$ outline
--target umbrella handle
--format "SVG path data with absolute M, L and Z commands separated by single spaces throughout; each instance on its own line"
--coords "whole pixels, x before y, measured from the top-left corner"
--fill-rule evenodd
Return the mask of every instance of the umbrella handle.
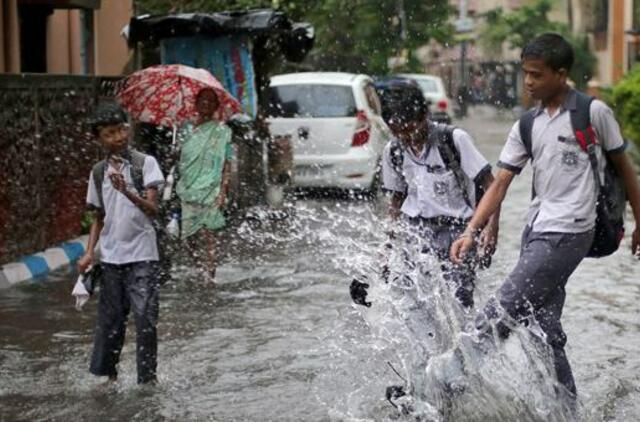
M 177 137 L 177 127 L 174 123 L 173 127 L 172 140 L 172 149 L 175 149 Z

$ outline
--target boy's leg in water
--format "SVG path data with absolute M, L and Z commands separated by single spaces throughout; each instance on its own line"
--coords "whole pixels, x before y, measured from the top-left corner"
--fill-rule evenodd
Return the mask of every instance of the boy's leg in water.
M 133 312 L 136 328 L 137 383 L 141 384 L 156 381 L 157 357 L 157 328 L 159 301 L 158 283 L 156 278 L 158 266 L 157 262 L 138 262 L 129 265 L 126 272 L 126 293 Z
M 500 305 L 511 318 L 521 321 L 533 315 L 546 335 L 546 341 L 553 348 L 555 366 L 559 382 L 575 395 L 576 389 L 568 360 L 564 351 L 566 340 L 560 321 L 565 298 L 565 286 L 568 279 L 589 250 L 593 237 L 593 231 L 575 234 L 565 233 L 536 233 L 527 228 L 524 234 L 520 257 L 516 266 L 499 290 L 498 297 Z M 489 320 L 495 320 L 498 314 L 494 303 L 489 302 L 478 320 L 478 328 L 482 331 L 490 330 Z M 504 336 L 508 335 L 507 323 L 498 322 L 497 327 L 500 335 Z
M 117 376 L 116 364 L 118 364 L 125 337 L 126 323 L 130 305 L 126 294 L 125 294 L 123 266 L 104 263 L 102 265 L 103 270 L 99 298 L 97 322 L 90 368 L 91 373 L 98 376 L 109 376 L 113 381 Z
M 459 265 L 453 264 L 449 258 L 449 252 L 452 244 L 464 231 L 464 226 L 459 226 L 441 226 L 432 228 L 433 235 L 429 241 L 429 246 L 442 263 L 443 278 L 448 282 L 452 284 L 455 290 L 454 294 L 459 303 L 466 309 L 470 310 L 474 304 L 473 295 L 475 287 L 475 281 L 476 275 L 472 262 Z M 470 260 L 475 259 L 475 250 L 470 255 Z
M 456 265 L 447 261 L 443 266 L 445 279 L 453 283 L 455 288 L 455 297 L 465 310 L 469 310 L 473 308 L 474 302 L 473 296 L 475 287 L 475 271 L 471 265 Z
M 433 299 L 437 289 L 435 283 L 439 283 L 438 266 L 441 258 L 438 252 L 441 248 L 444 256 L 453 240 L 457 235 L 451 233 L 450 227 L 434 226 L 422 223 L 412 224 L 403 249 L 403 274 L 396 282 L 397 287 L 392 289 L 397 294 L 394 301 L 396 309 L 404 321 L 411 346 L 411 354 L 409 358 L 410 386 L 412 395 L 419 397 L 424 396 L 426 385 L 426 369 L 429 359 L 433 356 L 442 352 L 448 342 L 446 338 L 446 331 L 438 318 L 437 301 Z M 458 277 L 452 273 L 450 277 Z

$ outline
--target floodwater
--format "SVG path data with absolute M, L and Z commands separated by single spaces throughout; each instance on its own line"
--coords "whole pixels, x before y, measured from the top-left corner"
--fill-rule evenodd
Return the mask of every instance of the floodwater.
M 116 385 L 107 386 L 87 372 L 96 310 L 95 298 L 81 312 L 75 311 L 70 293 L 76 276 L 68 271 L 38 282 L 0 291 L 0 420 L 207 420 L 230 421 L 415 420 L 417 415 L 401 415 L 384 400 L 385 387 L 415 376 L 408 361 L 418 345 L 402 331 L 402 325 L 380 298 L 370 310 L 351 304 L 347 287 L 355 275 L 368 275 L 374 282 L 383 235 L 384 198 L 368 201 L 317 198 L 297 200 L 295 216 L 285 223 L 253 227 L 246 224 L 235 229 L 227 246 L 230 252 L 218 273 L 217 286 L 204 285 L 189 267 L 176 267 L 173 280 L 162 288 L 159 354 L 159 385 L 139 387 L 135 384 L 134 326 L 130 325 Z M 626 240 L 621 251 L 608 258 L 584 261 L 568 282 L 563 324 L 568 337 L 567 351 L 579 389 L 581 421 L 632 421 L 640 419 L 640 283 L 640 264 L 632 258 Z M 517 365 L 531 348 L 519 333 L 499 355 L 504 366 L 489 363 L 495 371 L 484 371 L 485 387 L 499 385 L 492 394 L 469 391 L 468 403 L 478 403 L 476 410 L 461 406 L 453 420 L 563 420 L 563 414 L 556 414 L 545 393 L 550 386 L 538 376 L 546 369 L 536 354 L 530 355 L 534 365 Z M 499 247 L 493 266 L 479 274 L 476 303 L 482 305 L 505 277 L 517 258 L 520 237 L 530 190 L 527 171 L 515 181 L 503 207 Z M 475 135 L 480 149 L 494 163 L 511 123 L 506 117 L 497 118 L 488 109 L 477 109 L 469 119 L 457 123 Z M 473 316 L 448 309 L 446 296 L 438 293 L 438 333 L 448 333 L 441 346 L 451 347 Z M 423 420 L 445 420 L 441 414 L 422 412 Z M 438 350 L 434 361 L 446 357 L 446 350 Z M 507 370 L 520 372 L 510 377 Z M 529 396 L 534 403 L 523 402 Z

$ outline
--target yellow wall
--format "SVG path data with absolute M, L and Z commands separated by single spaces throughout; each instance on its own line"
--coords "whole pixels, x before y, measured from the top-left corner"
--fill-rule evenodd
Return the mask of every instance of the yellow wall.
M 128 24 L 133 13 L 133 0 L 102 0 L 101 9 L 94 11 L 94 37 L 88 49 L 89 60 L 88 73 L 111 76 L 121 75 L 131 57 L 126 41 L 120 34 L 123 27 Z M 81 54 L 82 32 L 81 10 L 77 9 L 69 10 L 57 8 L 47 21 L 47 72 L 57 74 L 80 74 L 85 73 Z M 0 73 L 20 73 L 20 46 L 17 7 L 17 0 L 0 0 Z
M 17 0 L 0 0 L 0 72 L 13 73 L 19 73 L 20 69 L 20 54 Z
M 131 53 L 127 45 L 125 38 L 120 35 L 122 28 L 128 24 L 133 14 L 133 0 L 102 0 L 102 8 L 95 13 L 95 28 L 94 26 L 96 41 L 96 62 L 95 64 L 96 74 L 112 76 L 123 74 L 126 65 L 131 57 Z

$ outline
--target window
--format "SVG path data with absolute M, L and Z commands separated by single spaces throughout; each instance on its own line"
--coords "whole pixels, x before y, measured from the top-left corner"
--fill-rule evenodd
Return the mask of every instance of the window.
M 52 12 L 54 10 L 50 7 L 34 5 L 19 5 L 20 45 L 21 72 L 36 73 L 45 73 L 47 70 L 47 39 L 46 41 L 47 19 Z
M 437 84 L 435 80 L 427 79 L 418 79 L 416 80 L 419 86 L 424 93 L 438 93 L 438 88 Z
M 299 117 L 334 118 L 339 117 L 350 117 L 355 116 L 356 112 L 355 100 L 351 86 L 337 85 L 311 84 L 298 84 L 294 85 L 282 85 L 269 88 L 267 110 L 267 116 L 272 117 L 282 117 L 286 118 Z
M 381 104 L 378 96 L 374 87 L 372 83 L 367 83 L 364 88 L 365 94 L 369 108 L 377 115 L 381 115 Z

